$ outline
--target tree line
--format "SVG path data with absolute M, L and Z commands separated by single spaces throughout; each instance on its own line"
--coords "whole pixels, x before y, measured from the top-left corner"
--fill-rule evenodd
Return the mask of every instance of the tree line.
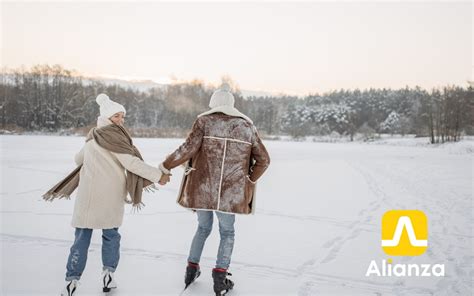
M 234 85 L 234 94 L 237 108 L 250 116 L 262 135 L 289 135 L 295 138 L 309 136 L 333 135 L 346 136 L 352 140 L 357 135 L 362 135 L 367 139 L 379 133 L 404 134 L 413 134 L 430 137 L 432 143 L 457 141 L 464 135 L 474 135 L 474 98 L 472 85 L 462 86 L 450 85 L 430 90 L 419 88 L 346 90 L 342 89 L 320 94 L 313 94 L 303 97 L 287 96 L 243 97 L 240 91 L 229 78 L 224 78 L 229 84 Z M 26 69 L 2 69 L 0 83 L 0 120 L 2 130 L 55 132 L 81 129 L 86 130 L 95 124 L 99 110 L 94 98 L 100 93 L 106 93 L 114 100 L 124 105 L 127 111 L 126 124 L 136 136 L 165 137 L 181 137 L 186 135 L 197 115 L 209 109 L 209 99 L 215 88 L 197 80 L 185 83 L 173 84 L 141 90 L 84 78 L 80 74 L 57 65 L 39 65 Z

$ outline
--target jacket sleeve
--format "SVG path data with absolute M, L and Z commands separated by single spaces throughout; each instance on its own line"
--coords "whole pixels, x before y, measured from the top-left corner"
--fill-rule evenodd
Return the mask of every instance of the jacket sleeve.
M 255 182 L 261 177 L 268 167 L 270 163 L 270 158 L 268 153 L 255 128 L 254 144 L 253 142 L 251 153 L 251 161 L 255 161 L 251 168 L 251 172 L 249 177 L 252 182 Z
M 83 164 L 84 158 L 84 147 L 86 146 L 83 146 L 81 150 L 76 154 L 74 159 L 76 164 L 76 165 L 80 166 L 79 165 Z
M 166 160 L 160 165 L 166 170 L 170 170 L 184 163 L 193 157 L 201 147 L 202 142 L 204 134 L 204 129 L 203 129 L 201 120 L 198 118 L 194 123 L 191 132 L 183 144 L 166 158 Z
M 153 182 L 158 182 L 160 179 L 162 174 L 160 170 L 156 167 L 151 166 L 147 164 L 139 158 L 135 156 L 128 154 L 117 153 L 111 152 L 117 159 L 122 165 L 125 169 L 141 177 L 149 180 Z

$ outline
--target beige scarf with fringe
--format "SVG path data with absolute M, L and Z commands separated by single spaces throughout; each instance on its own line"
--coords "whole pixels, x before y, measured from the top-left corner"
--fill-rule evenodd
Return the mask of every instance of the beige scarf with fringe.
M 124 127 L 115 124 L 111 124 L 103 127 L 91 129 L 86 138 L 86 142 L 94 139 L 99 146 L 112 152 L 116 153 L 129 154 L 137 157 L 143 160 L 143 159 L 138 149 L 134 146 L 130 135 Z M 151 190 L 155 189 L 153 182 L 143 178 L 127 170 L 126 175 L 126 187 L 131 199 L 126 198 L 124 202 L 131 203 L 136 209 L 140 209 L 144 204 L 142 202 L 142 193 L 143 189 L 147 190 Z M 46 192 L 43 196 L 43 200 L 51 201 L 57 198 L 65 198 L 69 199 L 71 195 L 78 186 L 79 182 L 80 170 L 82 166 L 81 164 L 65 178 Z

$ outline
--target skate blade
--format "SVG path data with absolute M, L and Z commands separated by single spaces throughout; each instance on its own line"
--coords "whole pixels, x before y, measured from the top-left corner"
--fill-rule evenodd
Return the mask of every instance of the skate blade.
M 109 293 L 114 289 L 116 289 L 116 287 L 111 288 L 105 287 L 103 287 L 103 293 L 109 294 L 107 293 Z
M 216 292 L 216 296 L 223 296 L 227 294 L 231 289 L 227 289 L 229 290 L 225 290 L 218 292 Z
M 198 272 L 195 277 L 194 277 L 190 283 L 186 284 L 185 283 L 185 287 L 184 290 L 185 290 L 196 281 L 197 277 L 198 279 L 201 274 L 201 272 Z

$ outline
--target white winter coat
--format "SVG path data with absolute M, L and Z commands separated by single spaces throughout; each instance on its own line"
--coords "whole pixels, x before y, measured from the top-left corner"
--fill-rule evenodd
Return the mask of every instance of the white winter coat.
M 158 182 L 161 177 L 161 171 L 156 167 L 148 165 L 137 157 L 127 154 L 121 154 L 112 152 L 101 147 L 92 139 L 86 143 L 79 153 L 76 154 L 75 161 L 77 165 L 83 164 L 80 173 L 80 179 L 74 209 L 72 221 L 72 226 L 77 228 L 106 229 L 120 227 L 123 221 L 125 200 L 127 195 L 126 186 L 126 176 L 125 169 L 153 182 Z

